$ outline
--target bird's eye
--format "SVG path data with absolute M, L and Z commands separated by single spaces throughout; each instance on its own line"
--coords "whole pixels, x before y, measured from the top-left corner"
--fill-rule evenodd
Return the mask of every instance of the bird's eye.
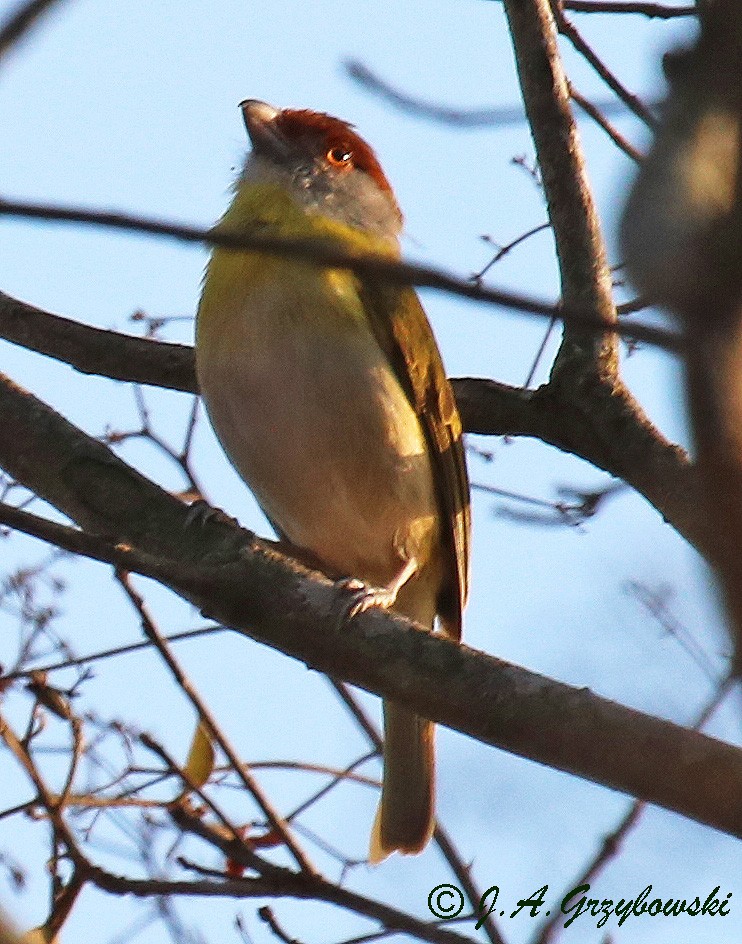
M 336 146 L 327 151 L 326 158 L 328 163 L 334 166 L 339 167 L 347 165 L 352 162 L 352 152 L 347 147 L 341 146 Z

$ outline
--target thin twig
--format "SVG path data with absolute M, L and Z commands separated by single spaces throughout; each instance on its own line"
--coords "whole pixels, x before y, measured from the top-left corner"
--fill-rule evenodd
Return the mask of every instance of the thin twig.
M 629 142 L 627 138 L 619 132 L 612 123 L 608 120 L 600 109 L 594 105 L 570 84 L 570 96 L 579 106 L 588 115 L 602 128 L 617 147 L 633 161 L 638 164 L 643 160 L 643 154 Z
M 17 11 L 7 20 L 0 30 L 0 58 L 6 55 L 11 48 L 19 43 L 24 36 L 31 28 L 58 0 L 30 0 L 25 4 L 21 5 Z
M 61 809 L 55 802 L 55 795 L 49 791 L 26 746 L 17 736 L 10 725 L 0 715 L 0 736 L 34 785 L 37 792 L 37 800 L 46 809 L 55 832 L 62 840 L 73 863 L 82 873 L 86 873 L 90 864 L 79 848 L 76 838 L 66 822 Z
M 189 462 L 189 445 L 192 439 L 197 411 L 197 398 L 192 405 L 183 445 L 180 449 L 176 449 L 155 431 L 143 390 L 140 384 L 134 384 L 133 392 L 141 424 L 139 429 L 124 431 L 109 431 L 100 439 L 108 445 L 118 445 L 132 439 L 143 439 L 151 443 L 178 467 L 187 484 L 186 490 L 179 492 L 179 496 L 193 496 L 200 497 L 205 493 Z
M 280 926 L 275 917 L 271 908 L 267 906 L 263 906 L 258 909 L 258 914 L 261 919 L 268 927 L 275 937 L 284 944 L 303 944 L 299 940 L 288 935 Z
M 694 4 L 680 7 L 651 2 L 641 2 L 641 0 L 601 0 L 564 0 L 563 4 L 564 8 L 574 12 L 583 13 L 628 14 L 639 14 L 650 18 L 669 19 L 694 16 L 698 16 L 698 6 Z
M 386 256 L 353 253 L 326 240 L 268 237 L 259 233 L 234 233 L 176 224 L 127 214 L 4 200 L 0 199 L 0 216 L 75 223 L 168 237 L 184 242 L 219 246 L 235 250 L 250 250 L 297 258 L 316 264 L 350 269 L 363 276 L 383 279 L 393 284 L 426 287 L 473 300 L 491 303 L 525 313 L 550 318 L 555 317 L 586 331 L 591 330 L 601 334 L 610 332 L 679 352 L 683 350 L 683 339 L 676 333 L 651 326 L 607 324 L 592 311 L 566 306 L 558 306 L 514 292 L 475 285 L 468 279 L 460 279 L 433 267 L 395 261 Z
M 151 648 L 153 644 L 149 639 L 119 646 L 83 656 L 66 659 L 60 662 L 51 663 L 32 669 L 11 672 L 0 676 L 1 681 L 28 678 L 34 672 L 51 672 L 57 670 L 80 666 L 122 655 Z M 164 639 L 169 643 L 198 638 L 207 635 L 227 632 L 226 627 L 219 625 L 214 625 L 197 629 L 184 631 L 165 636 Z M 0 503 L 0 516 L 5 506 Z
M 155 754 L 163 761 L 167 768 L 178 776 L 189 794 L 195 795 L 216 817 L 220 825 L 211 824 L 207 827 L 204 823 L 204 828 L 214 832 L 218 831 L 229 842 L 240 846 L 244 864 L 262 875 L 272 867 L 245 844 L 240 830 L 200 786 L 194 783 L 188 772 L 149 734 L 141 734 L 140 743 Z M 190 815 L 189 801 L 182 797 L 169 805 L 169 812 L 175 822 L 179 822 L 182 818 Z
M 195 689 L 180 666 L 165 639 L 150 616 L 144 600 L 134 588 L 128 574 L 118 569 L 117 578 L 128 598 L 140 616 L 144 633 L 153 643 L 162 656 L 179 686 L 195 708 L 201 721 L 207 729 L 210 737 L 217 743 L 234 768 L 235 772 L 262 810 L 271 826 L 279 835 L 301 869 L 312 874 L 316 871 L 291 834 L 289 826 L 244 764 L 220 728 L 210 709 Z
M 541 341 L 533 359 L 523 385 L 526 390 L 530 388 L 537 370 L 542 358 L 549 340 L 556 324 L 556 319 L 552 318 L 546 328 Z
M 318 790 L 286 816 L 286 821 L 291 822 L 325 796 L 340 783 L 350 780 L 357 782 L 363 782 L 378 789 L 380 782 L 352 775 L 355 768 L 376 756 L 376 750 L 357 759 L 342 770 L 332 771 L 328 768 L 323 769 L 332 775 L 331 781 Z M 319 765 L 301 764 L 296 766 L 303 771 L 312 770 L 320 770 Z M 280 765 L 265 764 L 264 766 L 271 766 L 276 767 Z
M 472 281 L 479 284 L 483 278 L 490 270 L 497 263 L 514 249 L 534 235 L 549 229 L 551 224 L 547 222 L 533 227 L 513 240 L 509 243 L 498 247 L 497 251 L 494 255 L 483 268 L 471 276 Z
M 381 98 L 387 103 L 408 114 L 461 129 L 496 127 L 524 123 L 525 116 L 522 104 L 474 108 L 452 107 L 411 95 L 394 86 L 372 70 L 363 62 L 353 59 L 347 59 L 343 64 L 347 74 L 367 91 Z M 604 113 L 625 113 L 627 109 L 622 102 L 612 99 L 593 103 Z
M 626 106 L 631 111 L 650 128 L 655 128 L 657 124 L 657 119 L 645 105 L 638 96 L 631 92 L 626 87 L 603 62 L 584 39 L 578 29 L 564 16 L 562 2 L 554 2 L 553 7 L 555 19 L 559 33 L 565 36 L 592 67 L 599 76 Z

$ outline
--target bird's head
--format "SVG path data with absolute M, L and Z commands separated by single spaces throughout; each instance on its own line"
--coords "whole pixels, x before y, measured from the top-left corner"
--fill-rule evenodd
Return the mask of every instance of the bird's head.
M 402 225 L 402 216 L 390 185 L 373 151 L 348 123 L 323 113 L 307 110 L 279 109 L 258 100 L 247 100 L 240 105 L 252 147 L 242 175 L 242 183 L 275 184 L 287 190 L 295 202 L 307 213 L 316 214 L 390 242 L 396 242 Z

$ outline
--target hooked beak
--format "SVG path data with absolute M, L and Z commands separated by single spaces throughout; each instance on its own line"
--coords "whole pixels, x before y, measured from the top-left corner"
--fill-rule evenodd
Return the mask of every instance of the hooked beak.
M 286 140 L 276 127 L 275 122 L 276 117 L 280 114 L 280 110 L 264 102 L 257 100 L 247 99 L 240 104 L 243 118 L 254 152 L 279 161 L 287 157 L 290 149 Z

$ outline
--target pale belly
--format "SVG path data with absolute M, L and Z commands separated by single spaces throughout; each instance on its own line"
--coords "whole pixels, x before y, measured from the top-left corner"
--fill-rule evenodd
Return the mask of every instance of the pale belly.
M 379 586 L 390 582 L 407 559 L 428 560 L 437 556 L 438 516 L 430 463 L 421 425 L 369 330 L 352 321 L 336 326 L 318 344 L 317 335 L 300 317 L 291 319 L 290 330 L 263 330 L 254 319 L 239 318 L 241 338 L 230 335 L 229 344 L 213 337 L 197 353 L 199 380 L 211 422 L 227 454 L 271 520 L 293 544 L 309 550 L 334 574 L 358 577 Z

